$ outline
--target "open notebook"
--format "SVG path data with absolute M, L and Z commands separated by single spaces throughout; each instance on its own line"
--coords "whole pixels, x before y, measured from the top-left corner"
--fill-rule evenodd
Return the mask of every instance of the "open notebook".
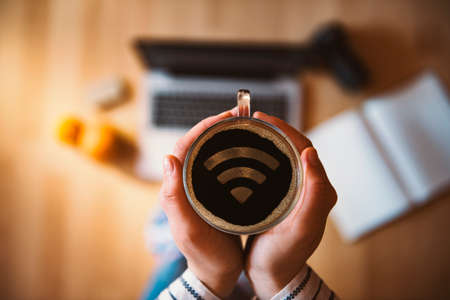
M 448 188 L 450 181 L 450 107 L 446 94 L 434 73 L 425 73 L 403 90 L 371 99 L 365 102 L 359 110 L 345 112 L 313 129 L 308 135 L 317 149 L 329 176 L 338 193 L 339 200 L 332 212 L 332 216 L 342 235 L 348 240 L 354 240 L 416 206 L 425 203 L 435 194 Z

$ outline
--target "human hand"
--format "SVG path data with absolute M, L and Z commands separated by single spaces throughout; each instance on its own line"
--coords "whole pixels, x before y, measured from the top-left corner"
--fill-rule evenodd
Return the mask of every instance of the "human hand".
M 249 237 L 246 248 L 245 271 L 259 299 L 269 299 L 289 283 L 292 278 L 302 269 L 308 259 L 320 243 L 324 230 L 328 214 L 337 200 L 337 195 L 327 176 L 314 148 L 308 139 L 286 123 L 279 119 L 257 111 L 253 116 L 276 126 L 289 136 L 301 155 L 301 159 L 304 170 L 304 184 L 300 198 L 292 212 L 281 223 L 261 234 Z
M 188 201 L 183 187 L 182 172 L 182 166 L 190 146 L 203 131 L 217 122 L 236 115 L 236 110 L 231 110 L 216 116 L 210 117 L 202 121 L 195 126 L 183 137 L 178 141 L 174 150 L 174 156 L 170 155 L 164 159 L 164 175 L 163 184 L 159 195 L 161 204 L 168 217 L 170 228 L 174 239 L 179 249 L 186 257 L 189 269 L 216 295 L 223 298 L 230 294 L 243 268 L 243 253 L 240 238 L 217 230 L 203 221 L 193 209 Z

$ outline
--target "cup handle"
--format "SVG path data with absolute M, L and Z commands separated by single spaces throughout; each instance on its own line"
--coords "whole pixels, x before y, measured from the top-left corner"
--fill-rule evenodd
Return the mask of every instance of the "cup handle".
M 249 91 L 244 89 L 240 89 L 237 93 L 237 99 L 238 113 L 238 117 L 250 117 L 250 93 Z

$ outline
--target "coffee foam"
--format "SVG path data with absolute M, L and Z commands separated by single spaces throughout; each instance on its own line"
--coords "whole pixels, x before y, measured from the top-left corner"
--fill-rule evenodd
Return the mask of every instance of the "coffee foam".
M 191 152 L 186 159 L 184 171 L 186 192 L 194 208 L 201 217 L 210 224 L 218 229 L 229 233 L 240 234 L 253 234 L 264 231 L 270 227 L 282 221 L 289 213 L 293 208 L 299 199 L 303 181 L 302 168 L 298 151 L 286 135 L 279 130 L 273 128 L 269 124 L 257 119 L 247 118 L 233 118 L 221 122 L 209 128 L 195 141 Z M 196 197 L 194 191 L 191 172 L 186 171 L 191 169 L 200 149 L 209 139 L 219 132 L 232 129 L 240 129 L 249 131 L 257 134 L 263 138 L 270 140 L 281 151 L 288 157 L 292 166 L 297 166 L 297 172 L 295 167 L 292 168 L 292 178 L 288 191 L 277 207 L 262 221 L 255 224 L 245 226 L 233 224 L 211 213 Z

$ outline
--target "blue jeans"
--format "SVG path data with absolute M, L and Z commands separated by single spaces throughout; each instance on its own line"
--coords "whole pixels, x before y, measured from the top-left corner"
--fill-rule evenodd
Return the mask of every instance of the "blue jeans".
M 152 300 L 156 299 L 161 292 L 166 288 L 187 269 L 187 264 L 186 260 L 182 255 L 174 260 L 168 262 L 163 264 L 154 272 L 146 289 L 142 297 L 142 300 Z

